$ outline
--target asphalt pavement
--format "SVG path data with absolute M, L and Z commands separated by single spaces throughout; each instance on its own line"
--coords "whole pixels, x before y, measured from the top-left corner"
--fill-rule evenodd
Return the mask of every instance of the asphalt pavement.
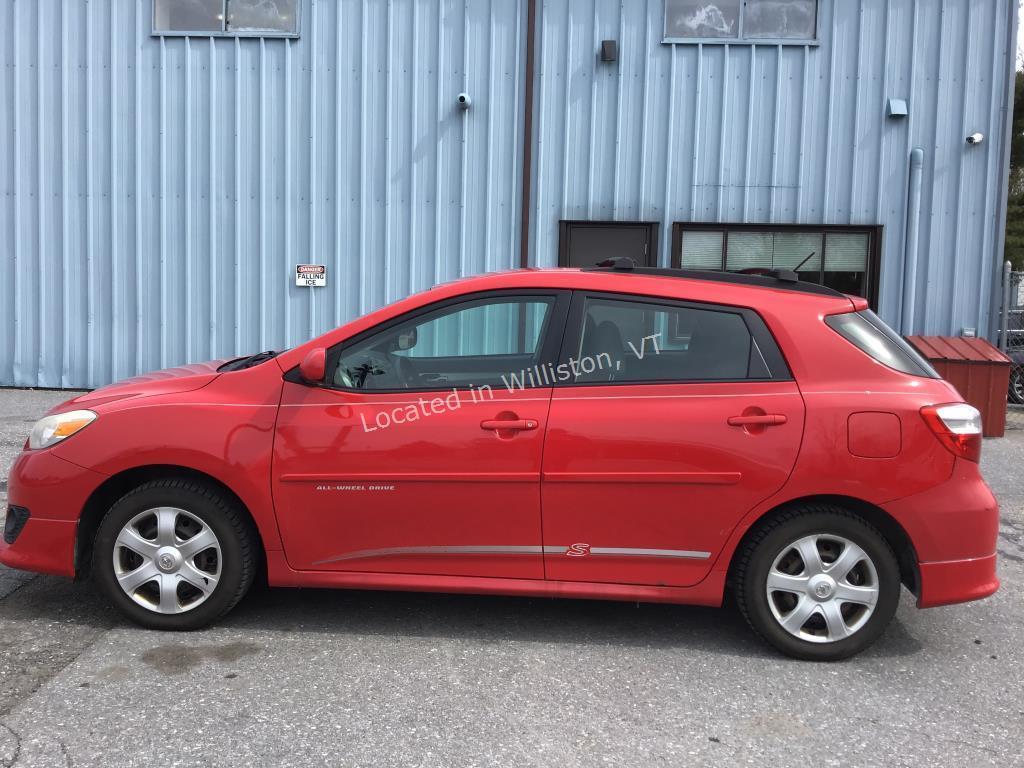
M 894 623 L 878 643 L 855 659 L 831 665 L 786 660 L 755 638 L 734 610 L 590 601 L 258 588 L 215 627 L 186 635 L 145 631 L 128 624 L 109 608 L 90 585 L 0 569 L 0 760 L 4 766 L 493 766 L 647 766 L 1024 766 L 1024 429 L 985 443 L 983 468 L 1004 509 L 1000 541 L 1002 590 L 978 603 L 919 611 L 906 591 Z M 0 478 L 23 443 L 32 419 L 69 393 L 0 390 Z

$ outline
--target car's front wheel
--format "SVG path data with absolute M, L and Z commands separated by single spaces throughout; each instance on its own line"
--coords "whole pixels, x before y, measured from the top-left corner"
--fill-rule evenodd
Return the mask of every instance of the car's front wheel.
M 901 585 L 899 568 L 893 551 L 880 532 L 860 518 L 843 509 L 829 505 L 810 505 L 788 511 L 756 529 L 740 550 L 735 571 L 735 590 L 739 608 L 752 627 L 775 647 L 790 656 L 810 660 L 837 660 L 857 654 L 880 636 L 896 612 Z
M 235 503 L 214 487 L 187 479 L 166 479 L 145 483 L 125 495 L 110 508 L 98 527 L 93 546 L 92 573 L 99 586 L 126 616 L 149 629 L 190 630 L 205 626 L 232 608 L 243 596 L 253 581 L 256 568 L 256 538 L 250 521 Z

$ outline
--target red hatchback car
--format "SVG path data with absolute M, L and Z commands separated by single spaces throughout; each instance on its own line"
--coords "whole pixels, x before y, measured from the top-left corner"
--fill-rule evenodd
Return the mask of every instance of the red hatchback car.
M 270 585 L 413 590 L 653 601 L 719 606 L 730 594 L 754 629 L 779 650 L 802 659 L 838 659 L 860 651 L 881 634 L 896 610 L 902 582 L 923 608 L 981 598 L 996 591 L 997 503 L 979 473 L 980 415 L 861 300 L 797 281 L 791 273 L 767 276 L 637 269 L 619 263 L 591 270 L 523 270 L 462 280 L 407 298 L 288 351 L 178 368 L 131 379 L 70 400 L 39 421 L 11 473 L 1 561 L 9 566 L 79 578 L 89 574 L 128 617 L 149 628 L 193 630 L 232 609 L 259 573 Z

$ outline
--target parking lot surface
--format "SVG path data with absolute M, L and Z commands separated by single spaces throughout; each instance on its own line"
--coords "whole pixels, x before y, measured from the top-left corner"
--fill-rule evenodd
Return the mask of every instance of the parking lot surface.
M 1000 592 L 979 603 L 918 611 L 905 591 L 897 617 L 880 641 L 856 659 L 834 664 L 799 663 L 780 656 L 753 636 L 734 610 L 606 602 L 375 592 L 257 589 L 214 628 L 187 634 L 158 633 L 129 626 L 100 599 L 90 584 L 0 569 L 0 759 L 4 766 L 258 765 L 279 766 L 448 766 L 533 765 L 1024 766 L 1024 430 L 1012 430 L 1003 439 L 985 441 L 983 469 L 1002 505 Z M 4 478 L 35 417 L 69 393 L 0 390 L 0 477 Z M 0 505 L 6 505 L 6 483 L 0 485 Z

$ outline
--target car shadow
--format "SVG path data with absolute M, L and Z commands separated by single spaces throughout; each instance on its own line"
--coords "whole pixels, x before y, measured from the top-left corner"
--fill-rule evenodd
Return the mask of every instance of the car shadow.
M 256 587 L 237 607 L 213 626 L 234 633 L 282 632 L 298 635 L 318 634 L 472 640 L 482 643 L 530 642 L 651 649 L 685 649 L 717 655 L 775 660 L 784 658 L 756 636 L 732 604 L 720 609 L 681 605 L 610 601 L 404 592 Z M 40 575 L 0 601 L 5 622 L 41 622 L 100 630 L 134 626 L 100 596 L 91 583 L 74 583 L 65 579 Z M 916 654 L 922 646 L 896 617 L 881 639 L 857 658 L 891 658 Z
M 780 655 L 758 637 L 731 603 L 720 609 L 681 605 L 613 601 L 378 591 L 263 588 L 254 591 L 220 623 L 235 629 L 349 635 L 475 640 L 482 642 L 534 642 L 600 646 L 687 649 L 719 655 L 779 660 Z M 908 656 L 921 651 L 921 643 L 907 631 L 897 617 L 880 640 L 862 655 L 886 658 Z

